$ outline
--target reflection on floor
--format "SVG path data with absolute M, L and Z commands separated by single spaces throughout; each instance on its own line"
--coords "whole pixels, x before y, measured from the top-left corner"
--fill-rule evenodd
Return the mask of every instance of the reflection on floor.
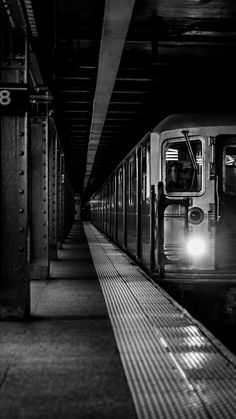
M 47 281 L 33 281 L 31 285 L 32 305 L 31 304 L 32 320 L 28 322 L 6 322 L 0 324 L 0 419 L 21 418 L 51 418 L 63 419 L 78 418 L 132 418 L 136 417 L 128 386 L 124 374 L 104 300 L 88 248 L 82 224 L 75 224 L 56 260 L 51 267 L 51 278 Z

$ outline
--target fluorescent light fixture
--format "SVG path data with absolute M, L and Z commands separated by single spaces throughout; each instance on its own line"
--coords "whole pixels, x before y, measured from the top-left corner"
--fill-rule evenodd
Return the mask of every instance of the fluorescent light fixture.
M 31 0 L 24 0 L 24 2 L 26 10 L 27 16 L 29 23 L 29 24 L 31 31 L 33 37 L 37 37 L 38 35 L 37 27 L 36 25 L 34 13 Z
M 2 0 L 2 2 L 8 17 L 11 25 L 13 29 L 14 27 L 15 29 L 15 25 L 12 15 L 9 5 L 9 4 L 6 0 Z

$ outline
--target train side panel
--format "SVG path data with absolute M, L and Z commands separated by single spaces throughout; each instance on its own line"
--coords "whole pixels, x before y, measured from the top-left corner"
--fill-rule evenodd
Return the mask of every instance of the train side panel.
M 141 191 L 141 244 L 141 262 L 150 269 L 151 240 L 151 215 L 150 211 L 151 207 L 151 194 L 150 171 L 150 140 L 149 136 L 146 142 L 142 145 L 141 162 L 141 182 L 142 186 Z
M 106 209 L 106 216 L 105 231 L 108 236 L 110 235 L 110 183 L 108 180 L 108 183 L 106 185 L 106 203 L 105 201 Z
M 135 256 L 137 256 L 137 237 L 138 239 L 137 230 L 137 204 L 138 200 L 137 193 L 137 169 L 136 150 L 134 150 L 132 154 L 128 157 L 126 167 L 126 234 L 127 232 L 126 241 L 126 246 L 127 250 Z
M 124 165 L 122 164 L 118 169 L 116 176 L 117 188 L 117 241 L 122 247 L 124 243 Z
M 111 201 L 110 208 L 110 221 L 111 225 L 110 230 L 111 237 L 115 242 L 116 240 L 116 206 L 117 208 L 116 199 L 116 174 L 114 173 L 111 178 L 110 197 L 110 203 Z

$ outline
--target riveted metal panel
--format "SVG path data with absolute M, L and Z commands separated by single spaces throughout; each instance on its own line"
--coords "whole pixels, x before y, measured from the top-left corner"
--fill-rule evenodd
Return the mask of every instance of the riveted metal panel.
M 30 148 L 31 170 L 31 203 L 32 225 L 31 266 L 31 279 L 46 279 L 49 275 L 49 217 L 48 194 L 48 126 L 47 115 L 43 116 L 31 117 L 31 135 Z
M 61 153 L 60 144 L 58 141 L 56 153 L 57 163 L 57 179 L 56 177 L 57 183 L 57 247 L 60 248 L 61 248 L 62 244 L 61 233 Z
M 0 291 L 0 318 L 22 318 L 29 314 L 30 299 L 29 286 L 28 261 L 29 257 L 28 245 L 30 235 L 29 231 L 28 208 L 28 117 L 27 108 L 19 113 L 16 109 L 12 110 L 11 115 L 5 115 L 1 114 L 0 123 L 1 165 L 1 268 Z M 11 36 L 11 47 L 5 49 L 5 59 L 0 59 L 0 76 L 2 85 L 12 83 L 20 87 L 27 82 L 27 42 L 26 38 Z M 17 51 L 21 54 L 21 59 L 14 58 L 14 47 L 17 43 Z
M 51 130 L 49 138 L 49 257 L 51 261 L 57 259 L 57 134 L 55 130 Z
M 64 240 L 65 234 L 65 185 L 65 161 L 64 154 L 61 150 L 60 157 L 60 170 L 59 177 L 60 197 L 60 203 L 59 201 L 60 209 L 60 217 L 59 221 L 60 225 L 60 245 L 61 247 Z
M 63 219 L 64 215 L 64 161 L 64 154 L 61 147 L 60 143 L 58 141 L 57 156 L 57 244 L 58 248 L 61 248 L 63 243 L 64 235 L 63 225 L 64 225 Z

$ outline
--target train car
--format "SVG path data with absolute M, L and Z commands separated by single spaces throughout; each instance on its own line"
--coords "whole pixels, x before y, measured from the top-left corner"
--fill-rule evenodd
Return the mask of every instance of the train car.
M 236 116 L 210 115 L 171 115 L 161 122 L 138 143 L 118 166 L 105 183 L 90 199 L 91 220 L 100 229 L 150 271 L 154 272 L 163 277 L 178 273 L 205 274 L 236 275 L 236 120 Z

